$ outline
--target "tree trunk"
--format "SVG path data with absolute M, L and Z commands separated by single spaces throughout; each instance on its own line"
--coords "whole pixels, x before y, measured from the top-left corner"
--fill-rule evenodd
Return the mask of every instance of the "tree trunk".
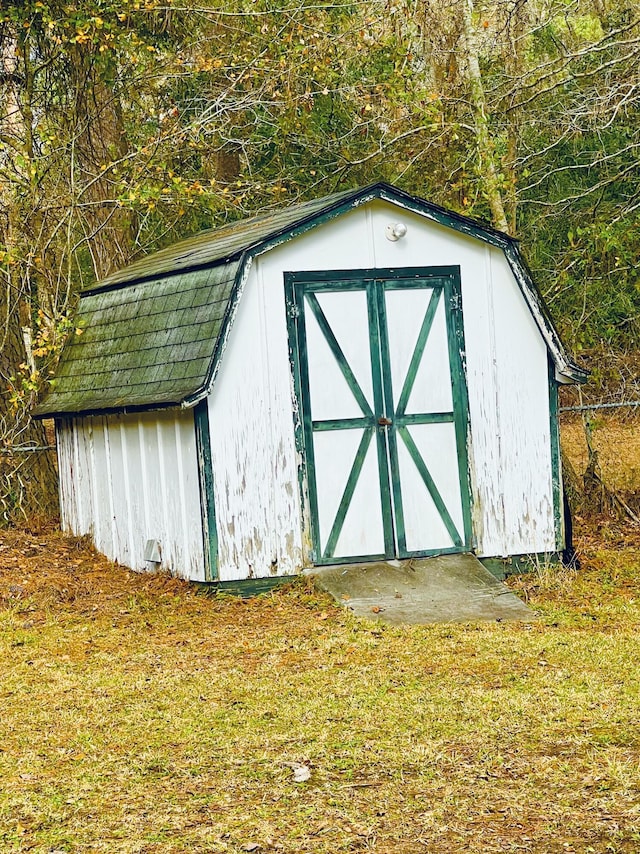
M 43 424 L 32 420 L 29 412 L 36 395 L 33 355 L 25 345 L 33 338 L 30 266 L 6 261 L 0 267 L 2 287 L 0 299 L 0 521 L 9 522 L 28 514 L 49 515 L 57 510 L 57 478 L 53 455 L 44 451 L 28 452 L 25 447 L 45 447 L 48 440 Z M 0 48 L 0 129 L 8 151 L 20 153 L 20 159 L 10 158 L 15 178 L 0 177 L 0 242 L 9 259 L 23 248 L 19 239 L 21 220 L 25 207 L 17 200 L 20 193 L 30 203 L 33 188 L 28 166 L 33 162 L 33 143 L 27 118 L 30 114 L 28 84 L 28 49 L 21 49 L 14 34 L 6 32 Z M 17 396 L 11 391 L 29 376 L 33 378 L 34 390 Z M 22 363 L 27 364 L 27 372 L 19 370 Z
M 111 74 L 105 74 L 105 68 L 97 68 L 96 63 L 107 63 L 107 59 L 97 59 L 83 46 L 78 46 L 74 53 L 71 77 L 75 96 L 71 132 L 75 157 L 73 167 L 78 186 L 74 188 L 79 204 L 88 248 L 91 254 L 96 280 L 103 279 L 112 272 L 123 267 L 131 260 L 135 228 L 135 218 L 131 212 L 118 206 L 115 183 L 108 168 L 111 164 L 126 158 L 129 151 L 121 104 L 117 92 L 107 84 L 107 77 L 115 77 L 115 68 L 109 70 Z
M 467 70 L 478 152 L 478 170 L 482 181 L 483 189 L 490 207 L 493 223 L 501 231 L 508 232 L 509 228 L 501 195 L 499 174 L 496 164 L 495 150 L 489 131 L 486 100 L 473 21 L 473 0 L 462 0 L 463 18 L 463 31 Z
M 517 234 L 518 216 L 518 202 L 517 191 L 518 185 L 516 165 L 520 139 L 520 112 L 512 105 L 506 114 L 507 128 L 507 155 L 504 167 L 507 178 L 505 194 L 505 211 L 509 227 L 509 233 L 513 236 Z M 508 14 L 505 28 L 507 37 L 505 57 L 505 69 L 512 82 L 512 91 L 510 96 L 513 100 L 513 92 L 522 78 L 523 70 L 524 44 L 527 24 L 528 0 L 518 0 Z

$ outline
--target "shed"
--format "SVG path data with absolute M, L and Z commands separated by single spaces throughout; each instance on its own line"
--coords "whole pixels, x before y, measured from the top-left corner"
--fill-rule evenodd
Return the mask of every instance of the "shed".
M 381 182 L 282 209 L 204 233 L 146 257 L 82 293 L 75 323 L 80 330 L 65 347 L 54 384 L 36 414 L 56 419 L 63 529 L 91 537 L 99 551 L 134 570 L 161 568 L 190 580 L 236 583 L 294 575 L 307 567 L 470 551 L 483 558 L 557 554 L 564 546 L 563 504 L 557 417 L 558 384 L 584 381 L 585 374 L 567 355 L 513 238 Z

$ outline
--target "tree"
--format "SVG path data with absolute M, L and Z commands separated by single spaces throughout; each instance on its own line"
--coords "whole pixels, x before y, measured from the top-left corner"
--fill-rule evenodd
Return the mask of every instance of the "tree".
M 320 4 L 306 0 L 227 0 L 223 3 L 164 0 L 24 0 L 3 4 L 0 13 L 0 305 L 4 342 L 0 359 L 0 443 L 44 440 L 28 413 L 61 348 L 78 291 L 141 253 L 201 229 L 280 204 L 383 178 L 519 236 L 561 326 L 578 347 L 604 340 L 622 347 L 638 344 L 638 192 L 640 26 L 635 4 L 625 0 L 374 0 L 369 4 Z

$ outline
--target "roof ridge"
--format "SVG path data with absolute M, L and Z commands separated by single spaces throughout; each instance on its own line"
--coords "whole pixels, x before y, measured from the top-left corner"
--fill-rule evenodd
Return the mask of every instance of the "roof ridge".
M 222 242 L 228 237 L 255 226 L 263 225 L 279 218 L 283 218 L 286 213 L 315 215 L 325 207 L 330 207 L 337 202 L 369 192 L 378 187 L 393 190 L 392 186 L 382 182 L 342 191 L 284 206 L 275 206 L 259 213 L 238 219 L 220 226 L 212 226 L 145 255 L 79 292 L 81 297 L 109 290 L 127 286 L 154 276 L 153 272 L 143 273 L 139 276 L 134 276 L 137 269 L 144 271 L 152 260 L 158 261 L 179 259 L 183 253 L 191 248 L 195 249 L 208 241 Z M 229 254 L 212 259 L 206 259 L 199 263 L 187 267 L 183 266 L 174 272 L 184 273 L 202 266 L 224 263 L 239 255 L 245 247 L 241 247 Z M 304 220 L 306 216 L 294 216 L 293 221 Z M 173 270 L 162 271 L 162 275 L 171 275 Z

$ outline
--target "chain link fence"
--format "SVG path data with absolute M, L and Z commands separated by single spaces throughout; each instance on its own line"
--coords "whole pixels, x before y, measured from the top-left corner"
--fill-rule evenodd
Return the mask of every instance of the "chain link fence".
M 55 446 L 35 446 L 26 444 L 14 446 L 0 446 L 0 524 L 13 524 L 23 521 L 57 517 L 59 511 L 58 494 L 57 460 Z
M 640 403 L 636 401 L 614 404 L 594 404 L 561 408 L 560 416 L 560 429 L 565 471 L 583 511 L 617 510 L 637 521 L 640 510 Z
M 584 510 L 604 508 L 587 506 L 591 498 L 599 496 L 595 504 L 606 502 L 602 495 L 609 493 L 636 515 L 640 515 L 640 401 L 620 404 L 595 404 L 562 407 L 560 411 L 560 428 L 565 476 L 577 502 Z M 59 512 L 57 460 L 55 445 L 0 445 L 0 524 L 13 524 L 21 521 L 57 517 Z

